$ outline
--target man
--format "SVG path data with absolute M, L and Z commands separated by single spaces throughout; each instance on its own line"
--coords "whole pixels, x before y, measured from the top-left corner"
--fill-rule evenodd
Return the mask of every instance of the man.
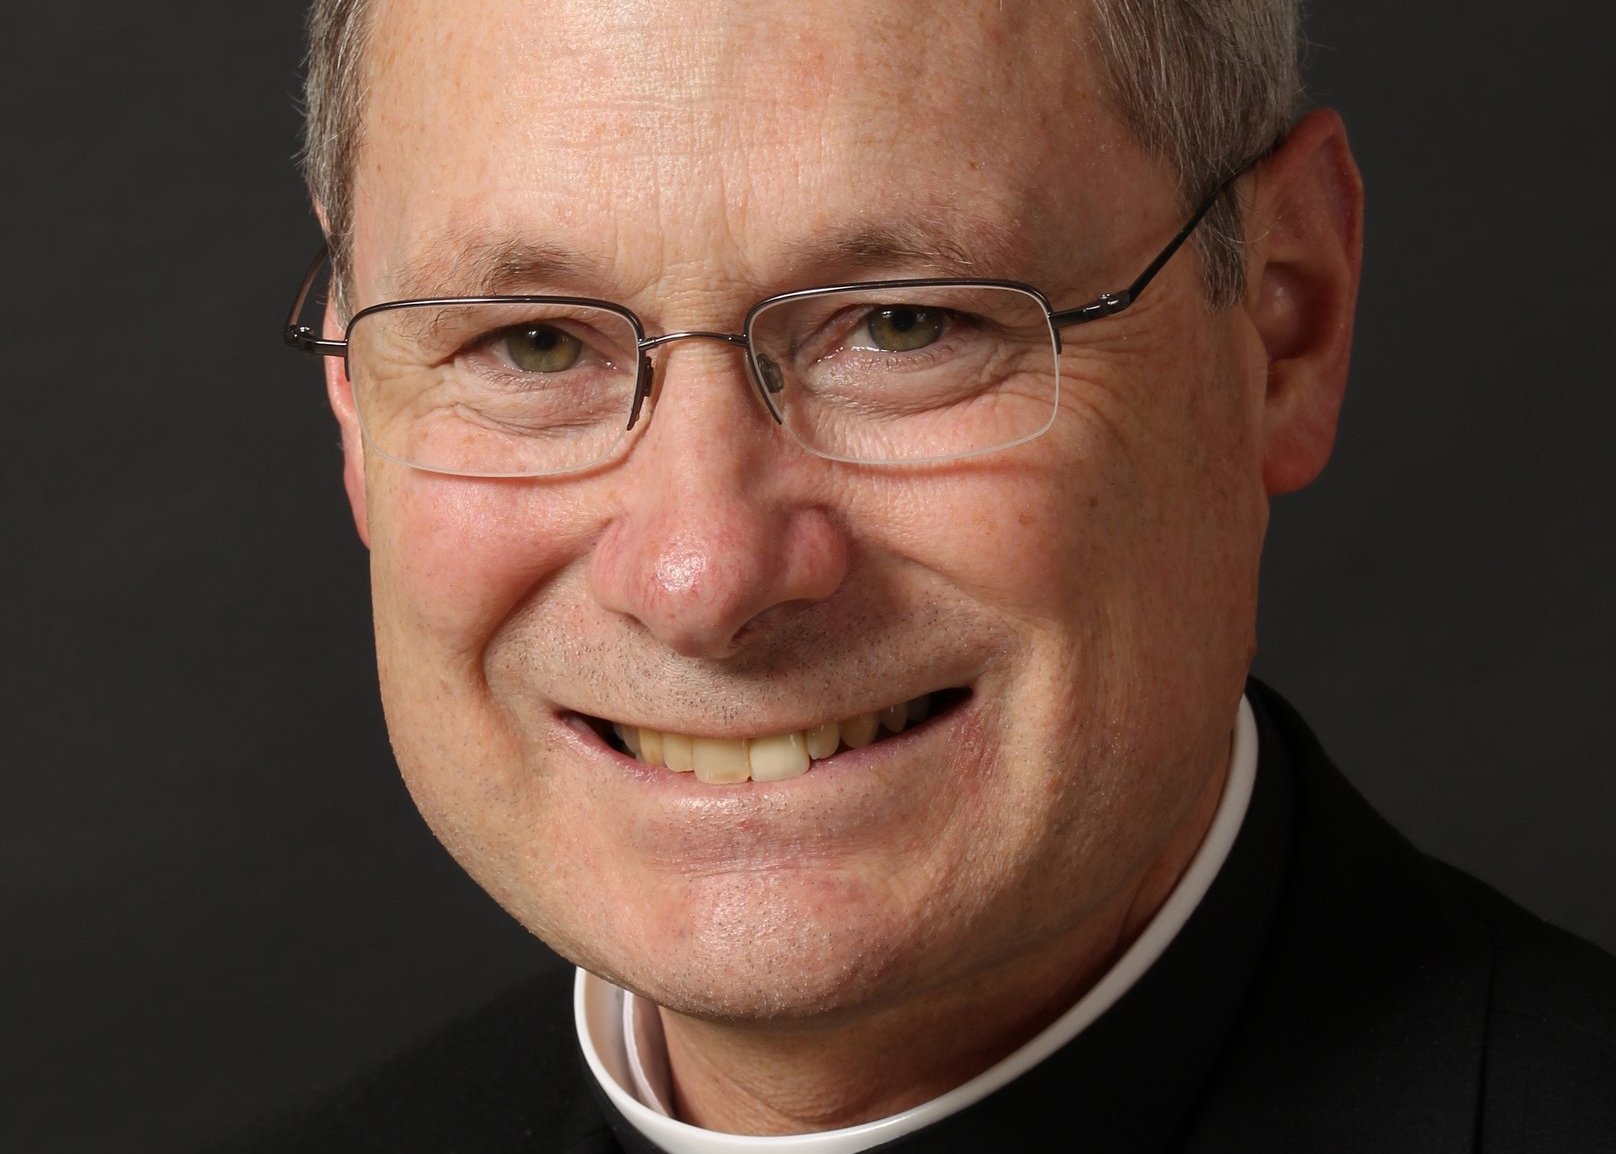
M 1615 1141 L 1616 981 L 1609 962 L 1407 849 L 1351 796 L 1282 701 L 1247 682 L 1267 495 L 1305 486 L 1327 461 L 1347 368 L 1359 263 L 1361 188 L 1339 118 L 1321 111 L 1296 120 L 1295 7 L 1286 3 L 787 4 L 371 3 L 318 5 L 310 79 L 310 178 L 331 246 L 334 292 L 321 331 L 289 327 L 291 342 L 324 356 L 356 524 L 371 551 L 382 696 L 402 773 L 426 819 L 465 869 L 525 926 L 579 966 L 576 1044 L 560 990 L 523 990 L 259 1140 L 265 1148 L 392 1149 L 1016 1149 L 1044 1136 L 1105 1149 L 1581 1149 Z

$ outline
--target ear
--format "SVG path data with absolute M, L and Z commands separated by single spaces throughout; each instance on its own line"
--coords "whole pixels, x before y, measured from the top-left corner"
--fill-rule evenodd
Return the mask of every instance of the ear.
M 1295 126 L 1282 145 L 1258 166 L 1246 221 L 1248 286 L 1243 306 L 1266 351 L 1268 367 L 1262 426 L 1263 482 L 1270 495 L 1293 491 L 1313 481 L 1330 456 L 1348 372 L 1356 298 L 1360 278 L 1363 210 L 1362 182 L 1339 114 L 1321 109 L 1309 114 Z
M 325 356 L 324 361 L 328 398 L 340 429 L 344 458 L 343 479 L 355 525 L 362 542 L 369 548 L 368 517 L 364 460 L 364 445 L 353 397 L 351 381 L 347 377 L 345 358 Z M 341 337 L 342 329 L 332 305 L 328 304 L 324 321 L 325 334 L 334 340 Z

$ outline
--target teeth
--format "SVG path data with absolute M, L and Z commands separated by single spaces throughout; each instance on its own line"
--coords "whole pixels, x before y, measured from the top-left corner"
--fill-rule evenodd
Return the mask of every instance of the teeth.
M 841 723 L 833 721 L 806 731 L 806 743 L 809 756 L 814 759 L 820 759 L 831 756 L 841 744 Z
M 923 695 L 912 700 L 836 722 L 828 722 L 808 730 L 740 740 L 696 737 L 615 723 L 611 727 L 625 747 L 642 762 L 680 772 L 693 771 L 698 780 L 712 784 L 734 784 L 749 780 L 778 781 L 801 775 L 809 769 L 812 761 L 832 756 L 841 748 L 860 749 L 872 744 L 883 732 L 895 735 L 929 717 L 931 710 L 931 695 Z
M 639 732 L 637 728 L 614 723 L 613 728 L 619 738 L 630 751 L 638 757 L 640 752 Z
M 666 767 L 681 772 L 693 771 L 694 767 L 691 739 L 683 735 L 666 732 L 663 736 L 663 750 Z
M 771 781 L 784 780 L 807 772 L 810 762 L 805 735 L 799 731 L 780 735 L 753 739 L 748 744 L 748 754 L 752 780 Z
M 851 748 L 857 749 L 865 747 L 873 742 L 879 727 L 879 715 L 873 712 L 859 715 L 841 723 L 842 740 Z
M 694 772 L 697 779 L 710 784 L 731 784 L 746 781 L 751 776 L 745 741 L 695 737 L 690 740 Z

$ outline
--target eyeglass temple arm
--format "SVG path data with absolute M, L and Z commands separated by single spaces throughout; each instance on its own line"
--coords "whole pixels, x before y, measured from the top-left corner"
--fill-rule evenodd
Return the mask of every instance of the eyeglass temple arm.
M 1214 206 L 1249 167 L 1249 162 L 1217 188 L 1155 258 L 1128 287 L 1120 292 L 1103 294 L 1091 301 L 1073 308 L 1050 313 L 1050 323 L 1057 328 L 1072 326 L 1114 315 L 1130 307 L 1147 286 L 1183 245 Z
M 328 258 L 328 245 L 322 244 L 303 277 L 282 334 L 283 340 L 287 345 L 304 352 L 324 356 L 346 356 L 348 343 L 344 340 L 331 340 L 318 337 L 312 328 L 298 323 L 318 272 Z

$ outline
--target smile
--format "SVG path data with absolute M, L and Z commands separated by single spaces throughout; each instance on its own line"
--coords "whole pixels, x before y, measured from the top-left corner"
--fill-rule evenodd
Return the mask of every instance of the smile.
M 968 693 L 960 688 L 927 694 L 874 711 L 796 731 L 746 738 L 702 737 L 590 718 L 591 725 L 613 748 L 645 764 L 693 774 L 697 780 L 714 785 L 788 780 L 806 773 L 812 764 L 846 751 L 861 749 L 894 737 L 963 701 Z

